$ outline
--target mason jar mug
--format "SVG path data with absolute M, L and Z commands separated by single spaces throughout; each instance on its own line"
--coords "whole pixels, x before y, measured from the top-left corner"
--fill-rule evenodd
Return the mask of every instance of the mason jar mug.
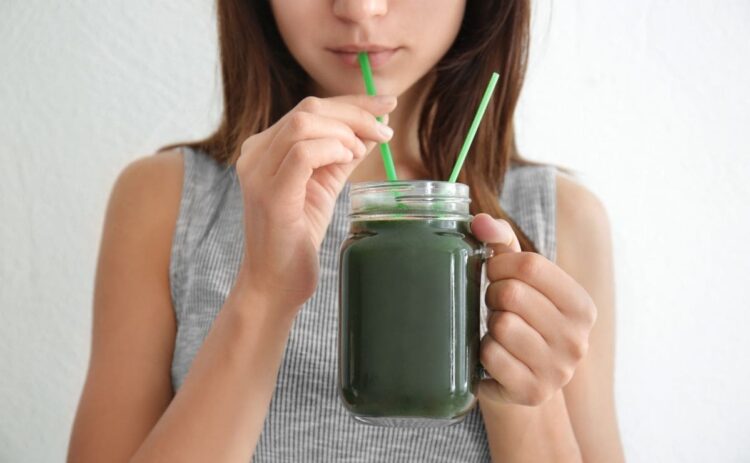
M 350 232 L 340 249 L 339 262 L 338 393 L 344 406 L 355 420 L 373 425 L 407 427 L 427 427 L 451 425 L 463 420 L 475 405 L 478 384 L 484 373 L 479 360 L 482 265 L 490 251 L 470 233 L 469 186 L 458 183 L 420 180 L 408 181 L 354 183 L 350 190 Z

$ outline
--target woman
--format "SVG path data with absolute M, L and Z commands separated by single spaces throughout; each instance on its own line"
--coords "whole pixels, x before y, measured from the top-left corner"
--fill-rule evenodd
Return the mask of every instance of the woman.
M 529 0 L 486 1 L 426 0 L 217 1 L 225 106 L 219 130 L 201 142 L 170 147 L 126 167 L 114 186 L 105 222 L 96 281 L 91 363 L 71 438 L 69 461 L 489 461 L 622 461 L 613 401 L 613 281 L 608 222 L 602 204 L 587 190 L 550 167 L 523 160 L 516 151 L 512 121 L 523 78 L 528 40 Z M 487 264 L 488 333 L 482 338 L 480 359 L 491 377 L 479 383 L 478 405 L 462 423 L 438 430 L 366 427 L 350 420 L 336 398 L 335 367 L 335 254 L 345 234 L 345 195 L 351 182 L 385 179 L 380 157 L 370 154 L 377 142 L 390 141 L 400 179 L 446 179 L 485 83 L 494 69 L 503 76 L 459 179 L 472 187 L 472 232 L 496 251 Z M 381 97 L 366 97 L 354 56 L 360 50 L 369 51 Z M 374 119 L 382 115 L 393 130 Z

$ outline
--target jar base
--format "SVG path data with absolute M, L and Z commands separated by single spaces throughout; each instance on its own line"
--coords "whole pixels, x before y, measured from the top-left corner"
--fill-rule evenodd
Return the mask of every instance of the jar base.
M 349 414 L 353 419 L 359 423 L 382 427 L 413 428 L 435 428 L 451 426 L 465 420 L 466 414 L 455 418 L 440 418 L 442 419 L 419 417 L 386 417 L 364 416 Z

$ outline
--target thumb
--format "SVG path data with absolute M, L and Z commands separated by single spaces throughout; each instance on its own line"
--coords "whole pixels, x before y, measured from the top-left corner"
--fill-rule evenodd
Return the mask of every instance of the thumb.
M 511 226 L 506 220 L 500 219 L 495 219 L 488 214 L 484 213 L 479 213 L 473 219 L 471 225 L 471 230 L 475 237 L 486 244 L 493 249 L 495 255 L 500 253 L 517 252 L 521 252 L 521 247 L 517 237 Z

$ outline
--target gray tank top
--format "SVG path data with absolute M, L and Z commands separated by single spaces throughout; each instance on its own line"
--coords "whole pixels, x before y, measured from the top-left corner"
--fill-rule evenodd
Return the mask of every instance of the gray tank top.
M 286 347 L 268 414 L 253 457 L 254 462 L 294 463 L 303 462 L 490 462 L 490 455 L 487 438 L 479 406 L 475 407 L 463 422 L 444 428 L 414 429 L 382 428 L 355 423 L 347 414 L 337 395 L 337 337 L 338 321 L 337 292 L 338 251 L 348 232 L 349 186 L 348 182 L 336 202 L 333 216 L 320 250 L 320 279 L 316 292 L 296 316 Z M 193 360 L 233 284 L 241 259 L 244 246 L 242 201 L 234 167 L 220 165 L 204 153 L 186 147 L 182 149 L 184 160 L 184 180 L 179 214 L 171 250 L 170 279 L 172 300 L 176 317 L 177 333 L 171 373 L 175 391 L 181 386 Z M 508 171 L 500 199 L 503 207 L 546 257 L 555 260 L 555 167 L 517 166 Z

